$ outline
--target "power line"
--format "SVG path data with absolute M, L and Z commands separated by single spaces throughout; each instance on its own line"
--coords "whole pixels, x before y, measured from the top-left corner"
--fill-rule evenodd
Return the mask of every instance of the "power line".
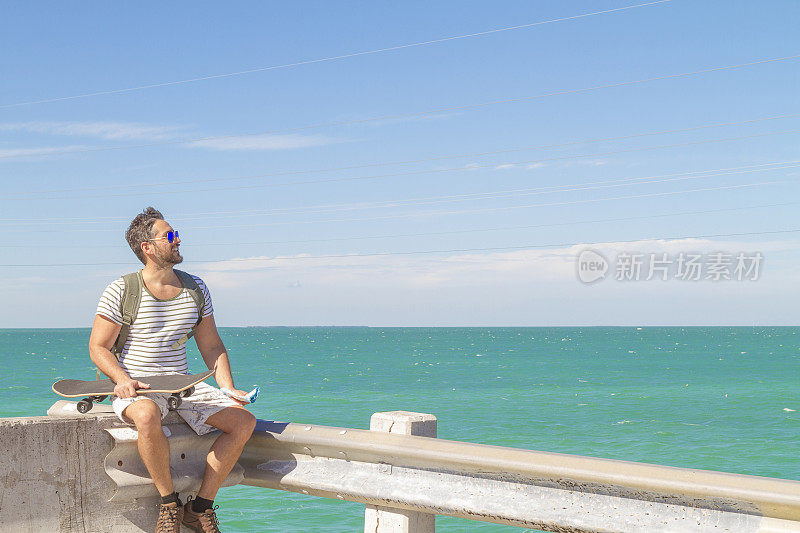
M 471 104 L 439 108 L 423 111 L 401 114 L 389 115 L 360 119 L 315 124 L 287 129 L 224 136 L 208 137 L 113 147 L 103 147 L 80 149 L 43 151 L 41 154 L 31 153 L 0 156 L 0 159 L 5 159 L 21 157 L 43 156 L 110 151 L 172 145 L 187 144 L 210 140 L 295 132 L 305 130 L 339 126 L 361 124 L 392 119 L 415 117 L 450 111 L 460 111 L 501 104 L 533 100 L 548 97 L 586 92 L 609 88 L 621 87 L 655 81 L 677 78 L 745 67 L 800 58 L 800 54 L 795 55 L 712 68 L 683 73 L 653 77 L 584 88 L 565 90 L 529 96 Z
M 623 217 L 543 224 L 460 230 L 403 234 L 396 234 L 342 238 L 314 239 L 283 241 L 273 241 L 242 243 L 203 243 L 203 246 L 259 245 L 268 244 L 288 244 L 353 240 L 379 239 L 459 234 L 494 231 L 502 231 L 566 226 L 582 224 L 638 220 L 676 216 L 717 213 L 753 209 L 777 207 L 800 204 L 799 201 L 771 204 L 765 204 L 708 210 L 689 211 L 630 217 Z M 119 247 L 111 245 L 107 247 Z
M 361 218 L 339 219 L 262 223 L 242 225 L 222 225 L 199 227 L 194 229 L 218 229 L 238 227 L 258 227 L 341 222 L 356 222 L 434 216 L 471 214 L 534 208 L 543 207 L 551 207 L 575 205 L 620 200 L 668 196 L 700 192 L 749 188 L 775 184 L 796 182 L 798 180 L 776 180 L 773 181 L 715 187 L 633 195 L 580 200 L 507 206 L 487 208 L 443 211 L 431 211 Z
M 468 34 L 448 37 L 378 49 L 351 53 L 278 65 L 259 67 L 240 71 L 151 84 L 119 89 L 93 92 L 76 95 L 0 105 L 0 109 L 24 106 L 105 95 L 117 94 L 142 90 L 190 83 L 243 75 L 271 70 L 284 69 L 304 65 L 340 60 L 354 57 L 381 53 L 463 39 L 488 35 L 501 32 L 516 30 L 547 24 L 579 19 L 597 15 L 623 11 L 641 7 L 670 2 L 672 0 L 659 0 L 650 2 L 572 16 L 501 28 Z
M 204 183 L 220 181 L 237 181 L 280 176 L 359 169 L 372 167 L 411 164 L 467 157 L 475 157 L 522 151 L 563 147 L 582 144 L 586 144 L 621 140 L 665 134 L 680 133 L 712 128 L 746 124 L 798 117 L 800 113 L 788 114 L 721 123 L 706 124 L 669 130 L 652 131 L 613 137 L 588 139 L 551 144 L 508 148 L 499 150 L 457 154 L 442 155 L 419 159 L 368 163 L 363 164 L 319 169 L 293 170 L 247 176 L 209 178 L 202 179 L 174 180 L 162 182 L 96 187 L 88 187 L 18 192 L 14 193 L 17 198 L 28 195 L 107 190 L 136 189 L 149 188 L 170 185 L 179 185 L 195 183 Z
M 594 182 L 565 186 L 557 186 L 517 189 L 460 195 L 456 195 L 378 202 L 367 202 L 360 204 L 344 204 L 328 206 L 314 206 L 302 209 L 294 208 L 289 208 L 250 212 L 209 213 L 197 215 L 193 215 L 195 219 L 220 218 L 228 218 L 232 216 L 258 216 L 264 214 L 314 210 L 315 213 L 348 210 L 355 210 L 381 208 L 402 207 L 440 203 L 493 199 L 524 196 L 603 189 L 633 185 L 641 185 L 717 177 L 726 175 L 798 168 L 800 165 L 790 165 L 781 167 L 763 168 L 694 176 L 685 174 L 681 174 L 676 177 L 663 179 L 649 178 L 629 178 L 600 182 Z M 191 218 L 182 217 L 177 220 L 191 220 Z
M 714 209 L 653 214 L 639 216 L 598 219 L 515 226 L 508 226 L 488 228 L 476 228 L 457 230 L 395 234 L 307 239 L 276 241 L 237 242 L 203 242 L 201 246 L 236 246 L 259 245 L 292 244 L 320 243 L 357 240 L 382 239 L 431 236 L 528 229 L 544 228 L 608 222 L 616 222 L 690 215 L 718 213 L 764 208 L 781 207 L 800 204 L 800 201 L 790 202 L 744 206 Z M 99 249 L 120 249 L 120 244 L 114 245 L 83 245 L 82 248 Z M 14 245 L 0 244 L 0 248 L 41 248 L 42 244 L 30 245 Z M 74 245 L 58 245 L 46 244 L 47 248 L 74 248 Z
M 307 255 L 267 258 L 261 257 L 190 261 L 192 263 L 248 262 L 255 261 L 282 261 L 342 258 L 356 259 L 373 257 L 451 253 L 459 253 L 481 251 L 495 251 L 533 249 L 542 248 L 587 245 L 599 246 L 609 241 L 591 243 L 583 242 L 540 244 L 532 244 L 517 246 L 448 249 L 442 250 L 425 250 L 401 252 L 385 252 L 365 254 L 353 254 Z M 747 232 L 720 234 L 693 235 L 674 237 L 659 237 L 641 238 L 632 240 L 614 241 L 614 243 L 630 243 L 646 241 L 695 239 L 781 234 L 800 232 L 800 229 L 788 229 L 756 232 Z M 40 264 L 0 264 L 0 267 L 22 267 L 26 268 L 39 267 L 97 266 L 128 265 L 132 262 L 94 262 L 92 263 L 62 263 Z
M 661 149 L 677 148 L 698 145 L 756 138 L 800 132 L 800 128 L 782 131 L 689 142 L 664 145 L 586 154 L 510 162 L 465 166 L 443 169 L 433 169 L 374 175 L 337 178 L 331 178 L 267 184 L 223 187 L 172 191 L 158 191 L 159 195 L 196 193 L 217 191 L 257 189 L 287 186 L 350 181 L 357 181 L 384 178 L 467 171 L 479 169 L 485 169 L 505 165 L 517 165 L 530 164 L 577 159 Z M 140 193 L 133 192 L 129 193 L 87 196 L 73 196 L 66 199 L 76 199 L 127 197 L 134 195 L 151 195 L 152 191 Z M 40 200 L 65 199 L 61 197 L 22 197 L 8 196 L 0 197 L 0 201 L 21 200 Z
M 228 261 L 235 262 L 258 261 L 276 261 L 290 259 L 301 259 L 352 258 L 426 254 L 443 253 L 456 253 L 478 251 L 494 251 L 528 249 L 584 245 L 601 245 L 605 242 L 586 243 L 573 243 L 538 244 L 517 246 L 497 247 L 451 249 L 443 250 L 432 250 L 401 252 L 389 252 L 365 254 L 342 254 L 320 255 L 316 256 L 304 255 L 289 257 L 263 258 L 235 258 L 220 260 L 214 260 L 194 261 L 194 263 L 215 263 Z M 614 243 L 629 243 L 646 241 L 669 240 L 679 240 L 697 238 L 712 238 L 793 233 L 800 232 L 800 228 L 796 229 L 755 232 L 746 232 L 722 234 L 713 234 L 670 237 L 655 237 L 618 241 Z
M 241 224 L 205 226 L 194 227 L 193 229 L 217 229 L 267 227 L 295 225 L 307 225 L 325 223 L 350 222 L 359 222 L 396 219 L 469 214 L 504 211 L 542 207 L 566 206 L 619 200 L 669 196 L 689 193 L 750 188 L 785 183 L 793 183 L 798 180 L 778 180 L 745 184 L 653 193 L 582 200 L 556 202 L 484 208 L 444 211 L 429 211 L 371 217 L 355 218 L 325 219 L 315 220 Z M 63 229 L 55 230 L 30 230 L 30 232 L 47 233 L 61 233 Z M 76 232 L 91 232 L 95 233 L 105 230 L 89 229 L 71 231 Z M 105 231 L 117 231 L 112 228 Z
M 574 184 L 512 189 L 457 195 L 450 195 L 346 204 L 328 204 L 264 210 L 250 210 L 206 212 L 190 213 L 183 216 L 169 217 L 173 221 L 183 221 L 195 219 L 223 218 L 304 212 L 319 213 L 422 205 L 503 198 L 601 189 L 618 187 L 700 179 L 739 174 L 790 169 L 799 167 L 800 160 L 794 160 L 728 168 L 629 178 L 610 179 Z M 68 224 L 107 224 L 111 221 L 128 221 L 127 217 L 106 217 L 78 218 L 52 217 L 49 218 L 0 219 L 0 223 L 32 225 L 57 222 L 61 226 Z

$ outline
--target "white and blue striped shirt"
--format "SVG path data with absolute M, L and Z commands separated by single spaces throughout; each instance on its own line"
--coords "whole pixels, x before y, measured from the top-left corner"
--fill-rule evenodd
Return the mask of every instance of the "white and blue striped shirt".
M 185 342 L 177 349 L 170 348 L 174 342 L 190 331 L 198 319 L 197 307 L 190 293 L 183 288 L 175 298 L 163 300 L 156 299 L 143 284 L 139 310 L 119 359 L 119 364 L 130 376 L 172 373 L 188 373 Z M 122 298 L 124 287 L 124 278 L 118 278 L 107 287 L 100 298 L 96 313 L 122 325 Z M 193 276 L 204 296 L 203 318 L 213 314 L 213 306 L 208 288 L 200 278 Z

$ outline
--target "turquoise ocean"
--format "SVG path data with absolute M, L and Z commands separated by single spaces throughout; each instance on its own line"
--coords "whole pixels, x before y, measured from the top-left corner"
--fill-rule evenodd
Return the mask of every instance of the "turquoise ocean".
M 367 429 L 372 412 L 404 410 L 436 414 L 440 438 L 539 450 L 800 480 L 800 382 L 800 327 L 706 327 L 440 328 L 269 327 L 220 329 L 231 358 L 237 387 L 246 389 L 259 384 L 263 393 L 251 410 L 262 419 Z M 0 417 L 41 416 L 58 399 L 50 390 L 51 383 L 63 377 L 93 379 L 94 369 L 87 355 L 88 329 L 0 329 L 0 358 L 4 372 L 0 382 Z M 217 497 L 224 531 L 249 532 L 362 531 L 363 505 L 241 486 L 223 489 Z M 522 529 L 438 516 L 438 532 L 510 532 Z M 194 373 L 205 369 L 192 342 L 189 368 Z

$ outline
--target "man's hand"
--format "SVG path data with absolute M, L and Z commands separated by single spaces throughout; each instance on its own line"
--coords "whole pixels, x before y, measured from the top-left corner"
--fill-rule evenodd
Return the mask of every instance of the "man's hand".
M 132 379 L 128 379 L 128 380 L 117 383 L 114 389 L 114 394 L 119 398 L 129 398 L 137 396 L 136 389 L 149 389 L 151 385 Z
M 226 388 L 222 387 L 221 390 L 231 399 L 236 402 L 240 405 L 244 406 L 250 403 L 246 399 L 248 392 L 236 389 Z
M 244 398 L 248 393 L 247 391 L 243 391 L 235 389 L 231 389 L 231 392 L 236 396 L 238 396 Z M 232 399 L 241 405 L 246 405 L 249 403 L 248 402 L 240 400 L 241 399 L 233 397 L 230 399 Z

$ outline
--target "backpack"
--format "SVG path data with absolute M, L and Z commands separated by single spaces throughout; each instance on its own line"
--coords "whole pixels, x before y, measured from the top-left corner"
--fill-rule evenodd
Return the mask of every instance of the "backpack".
M 140 271 L 123 275 L 124 287 L 121 304 L 122 320 L 122 325 L 116 341 L 110 350 L 115 356 L 119 360 L 128 337 L 131 326 L 137 318 L 144 282 Z M 173 344 L 170 348 L 174 350 L 187 342 L 194 334 L 197 327 L 202 319 L 202 312 L 205 302 L 205 298 L 199 286 L 192 276 L 185 272 L 175 269 L 174 271 L 178 277 L 183 287 L 191 296 L 197 308 L 198 320 L 189 332 L 185 334 Z M 103 373 L 98 368 L 97 379 L 102 379 Z

